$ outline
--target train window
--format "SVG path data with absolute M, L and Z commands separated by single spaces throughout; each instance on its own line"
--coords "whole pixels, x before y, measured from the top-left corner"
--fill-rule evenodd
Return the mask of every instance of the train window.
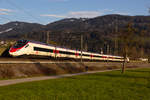
M 17 42 L 14 46 L 13 48 L 20 48 L 27 44 L 29 42 L 26 40 L 21 40 L 17 41 Z
M 24 46 L 26 44 L 18 43 L 16 44 L 15 44 L 13 48 L 19 48 Z
M 38 51 L 49 52 L 53 52 L 53 50 L 51 49 L 42 48 L 38 47 L 34 47 L 34 51 Z
M 24 47 L 26 48 L 30 45 L 29 44 Z

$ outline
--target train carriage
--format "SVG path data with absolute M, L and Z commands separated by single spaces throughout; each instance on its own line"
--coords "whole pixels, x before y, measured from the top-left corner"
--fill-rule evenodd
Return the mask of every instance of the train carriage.
M 88 52 L 83 51 L 82 54 L 80 53 L 82 52 L 78 50 L 74 50 L 58 47 L 51 45 L 46 44 L 44 43 L 32 41 L 26 40 L 20 40 L 18 41 L 17 41 L 15 45 L 10 48 L 9 53 L 12 56 L 21 56 L 26 55 L 31 56 L 29 55 L 42 56 L 46 56 L 56 58 L 56 57 L 59 58 L 76 59 L 81 59 L 81 56 L 82 56 L 83 61 L 84 60 L 90 60 L 94 61 L 92 60 L 101 61 L 123 61 L 123 57 L 120 56 L 108 55 L 101 54 Z M 129 58 L 125 59 L 128 61 L 129 61 Z

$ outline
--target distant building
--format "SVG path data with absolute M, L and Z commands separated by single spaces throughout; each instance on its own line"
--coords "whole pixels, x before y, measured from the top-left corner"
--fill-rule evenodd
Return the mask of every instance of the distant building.
M 146 58 L 139 58 L 139 60 L 145 62 L 149 60 Z
M 10 42 L 11 45 L 15 43 L 14 42 Z
M 2 45 L 6 43 L 3 41 L 0 42 L 1 46 Z

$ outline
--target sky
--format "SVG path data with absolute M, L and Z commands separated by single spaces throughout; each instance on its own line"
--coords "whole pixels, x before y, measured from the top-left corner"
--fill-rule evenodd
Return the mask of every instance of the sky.
M 20 21 L 34 23 L 47 24 L 56 21 L 66 18 L 92 18 L 109 14 L 117 14 L 134 16 L 138 15 L 142 15 L 146 16 L 150 15 L 150 13 L 148 13 L 148 8 L 150 8 L 150 0 L 0 0 L 0 24 L 4 24 L 9 22 L 12 21 Z

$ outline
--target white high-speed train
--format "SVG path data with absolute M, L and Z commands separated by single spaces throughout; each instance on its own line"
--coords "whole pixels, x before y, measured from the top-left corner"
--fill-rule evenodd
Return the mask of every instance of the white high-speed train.
M 86 52 L 83 51 L 81 55 L 81 51 L 68 49 L 59 47 L 51 46 L 53 45 L 48 45 L 44 43 L 38 42 L 27 40 L 20 40 L 18 41 L 17 41 L 15 45 L 10 48 L 9 53 L 11 56 L 15 56 L 15 57 L 17 56 L 30 55 L 28 56 L 32 55 L 45 56 L 61 58 L 74 59 L 81 59 L 81 56 L 83 60 L 89 60 L 106 61 L 122 61 L 124 60 L 123 57 L 119 56 L 108 55 L 100 54 L 96 53 Z M 128 57 L 126 60 L 129 61 Z

